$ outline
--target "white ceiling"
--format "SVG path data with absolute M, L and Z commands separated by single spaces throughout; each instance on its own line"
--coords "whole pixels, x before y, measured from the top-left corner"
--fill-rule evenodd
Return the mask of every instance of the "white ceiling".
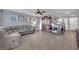
M 79 9 L 39 9 L 42 11 L 46 11 L 46 14 L 45 15 L 58 16 L 78 16 L 79 14 Z M 34 14 L 36 10 L 37 9 L 5 9 L 7 10 L 15 12 L 23 13 L 26 14 L 39 17 L 41 15 L 34 15 Z

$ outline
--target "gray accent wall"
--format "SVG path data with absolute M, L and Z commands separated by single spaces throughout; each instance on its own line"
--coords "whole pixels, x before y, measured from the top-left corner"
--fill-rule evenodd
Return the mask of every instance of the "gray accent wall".
M 29 25 L 28 18 L 36 18 L 37 22 L 37 26 L 39 30 L 40 24 L 40 17 L 36 17 L 29 15 L 21 13 L 14 12 L 10 11 L 3 10 L 2 14 L 1 13 L 0 15 L 3 15 L 1 16 L 3 17 L 0 16 L 0 18 L 3 18 L 1 19 L 0 20 L 0 22 L 1 26 L 5 27 L 12 26 L 25 25 Z M 23 16 L 24 18 L 24 20 L 22 21 L 14 21 L 16 22 L 11 21 L 11 16 L 13 15 L 19 17 L 19 16 Z
M 12 26 L 22 25 L 26 25 L 27 23 L 27 17 L 25 17 L 25 15 L 13 12 L 5 11 L 3 11 L 2 17 L 3 21 L 2 19 L 2 25 L 3 27 Z M 16 17 L 20 16 L 24 16 L 24 20 L 22 21 L 13 21 L 11 20 L 11 16 L 16 16 Z
M 2 24 L 2 22 L 1 15 L 2 17 L 1 13 L 1 9 L 0 11 L 0 27 Z

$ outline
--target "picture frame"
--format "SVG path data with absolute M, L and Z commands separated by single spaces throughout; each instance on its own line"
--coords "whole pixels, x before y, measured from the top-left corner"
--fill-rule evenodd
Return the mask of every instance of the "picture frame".
M 24 20 L 24 16 L 19 16 L 18 19 L 19 21 L 23 21 Z
M 18 21 L 18 17 L 14 15 L 10 15 L 11 21 L 14 22 Z

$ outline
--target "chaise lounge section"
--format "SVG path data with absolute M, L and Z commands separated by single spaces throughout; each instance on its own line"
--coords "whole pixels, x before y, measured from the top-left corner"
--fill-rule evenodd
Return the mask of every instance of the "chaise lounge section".
M 31 34 L 35 32 L 35 28 L 33 26 L 29 26 L 23 25 L 22 26 L 18 26 L 4 27 L 0 27 L 0 50 L 4 50 L 13 48 L 19 46 L 21 43 L 21 37 L 22 35 Z
M 17 32 L 11 33 L 9 34 L 2 29 L 0 27 L 0 50 L 6 50 L 16 47 L 20 45 L 20 34 Z

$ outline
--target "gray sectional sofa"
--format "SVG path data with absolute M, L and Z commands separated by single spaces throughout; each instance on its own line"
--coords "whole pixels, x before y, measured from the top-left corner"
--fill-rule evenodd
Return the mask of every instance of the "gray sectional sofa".
M 21 25 L 20 26 L 16 26 L 6 27 L 2 29 L 7 32 L 9 34 L 15 32 L 17 32 L 21 35 L 29 34 L 34 33 L 35 29 L 33 26 Z
M 33 33 L 35 31 L 34 27 L 30 26 L 22 25 L 23 26 L 18 26 L 4 27 L 0 27 L 0 50 L 4 50 L 13 48 L 19 46 L 21 44 L 21 40 L 20 40 L 22 35 L 29 34 Z

